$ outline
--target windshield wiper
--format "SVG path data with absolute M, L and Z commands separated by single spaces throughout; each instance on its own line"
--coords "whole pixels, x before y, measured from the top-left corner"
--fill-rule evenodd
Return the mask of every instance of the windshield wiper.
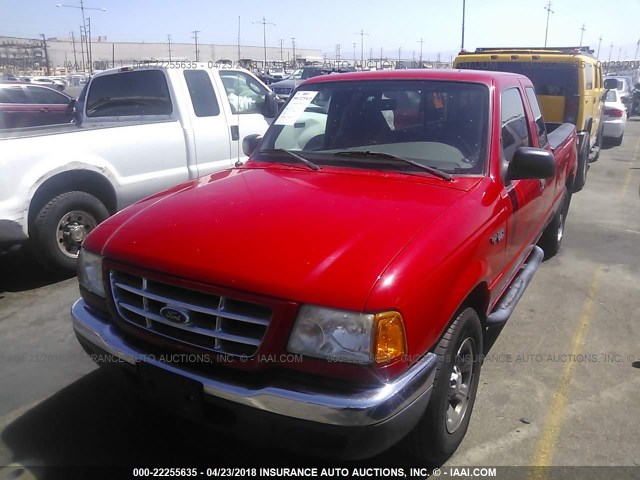
M 301 156 L 289 150 L 285 149 L 268 149 L 264 150 L 260 150 L 259 153 L 264 153 L 268 154 L 275 153 L 285 153 L 294 158 L 300 162 L 304 164 L 311 169 L 315 171 L 320 170 L 320 167 L 316 164 Z
M 447 181 L 453 181 L 453 176 L 436 168 L 421 164 L 412 160 L 381 152 L 363 151 L 349 150 L 347 151 L 340 151 L 333 154 L 337 156 L 349 156 L 372 157 L 384 158 L 396 160 L 415 166 L 437 177 Z

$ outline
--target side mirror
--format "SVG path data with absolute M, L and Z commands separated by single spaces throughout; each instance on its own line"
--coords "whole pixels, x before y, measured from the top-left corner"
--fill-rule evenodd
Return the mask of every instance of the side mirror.
M 604 88 L 607 90 L 617 89 L 619 85 L 619 80 L 615 79 L 605 79 L 604 84 Z
M 544 149 L 529 147 L 520 147 L 517 148 L 511 161 L 508 166 L 507 175 L 507 180 L 528 179 L 543 179 L 555 176 L 556 170 L 556 162 L 552 153 Z
M 243 138 L 242 145 L 243 152 L 246 156 L 250 157 L 257 148 L 261 142 L 263 137 L 257 134 L 252 134 Z
M 265 95 L 265 99 L 262 110 L 262 113 L 265 118 L 274 118 L 278 113 L 278 102 L 276 94 L 272 92 L 270 92 Z

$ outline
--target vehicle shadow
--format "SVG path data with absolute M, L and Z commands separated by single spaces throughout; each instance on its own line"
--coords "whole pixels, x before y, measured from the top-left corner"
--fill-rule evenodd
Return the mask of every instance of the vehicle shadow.
M 64 272 L 54 272 L 47 270 L 40 265 L 26 246 L 18 246 L 5 253 L 0 255 L 0 294 L 3 292 L 19 292 L 38 288 L 55 283 L 73 277 L 74 273 Z
M 261 447 L 220 433 L 156 409 L 139 398 L 122 376 L 103 368 L 94 371 L 65 388 L 16 419 L 5 428 L 0 437 L 10 458 L 2 459 L 5 464 L 16 464 L 41 478 L 74 478 L 73 471 L 62 467 L 122 466 L 163 467 L 215 466 L 230 467 L 338 467 L 403 467 L 402 452 L 396 447 L 374 458 L 356 462 L 341 462 L 301 455 L 274 449 L 274 445 Z

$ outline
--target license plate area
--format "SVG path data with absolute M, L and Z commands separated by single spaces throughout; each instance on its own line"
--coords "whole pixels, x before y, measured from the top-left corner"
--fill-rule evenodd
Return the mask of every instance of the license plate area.
M 138 362 L 137 365 L 139 377 L 143 393 L 148 400 L 175 414 L 195 420 L 201 420 L 203 416 L 203 387 L 201 383 L 155 366 L 145 362 Z

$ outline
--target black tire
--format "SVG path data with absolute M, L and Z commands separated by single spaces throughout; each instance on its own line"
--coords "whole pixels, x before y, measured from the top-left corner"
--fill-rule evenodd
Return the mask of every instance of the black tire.
M 565 186 L 564 194 L 560 205 L 552 220 L 545 229 L 538 243 L 538 245 L 544 250 L 544 258 L 548 259 L 554 256 L 559 252 L 564 234 L 565 224 L 571 197 Z
M 465 435 L 474 405 L 479 379 L 481 364 L 481 355 L 483 351 L 483 337 L 481 324 L 477 313 L 471 308 L 466 308 L 455 319 L 441 339 L 434 352 L 439 357 L 432 394 L 428 405 L 418 424 L 404 440 L 407 450 L 413 459 L 431 466 L 440 465 L 455 452 Z M 450 400 L 454 398 L 450 382 L 454 381 L 454 371 L 462 357 L 457 355 L 463 347 L 465 350 L 464 359 L 467 363 L 465 368 L 470 368 L 466 382 L 469 386 L 466 390 L 466 408 L 457 416 L 458 420 L 457 426 L 451 422 L 450 407 Z M 455 383 L 460 388 L 465 385 L 465 375 L 461 373 Z M 474 347 L 470 354 L 466 349 L 470 344 Z
M 603 144 L 603 138 L 604 120 L 601 118 L 599 125 L 595 146 L 596 146 L 596 152 L 593 159 L 589 162 L 592 163 L 598 161 Z
M 56 270 L 75 271 L 78 251 L 82 242 L 88 233 L 100 223 L 109 217 L 109 212 L 102 202 L 95 197 L 87 193 L 79 191 L 74 191 L 61 194 L 47 203 L 35 217 L 30 237 L 32 249 L 39 262 L 46 268 L 50 270 Z
M 589 155 L 590 145 L 590 135 L 587 133 L 581 146 L 581 148 L 578 154 L 578 168 L 574 182 L 573 193 L 581 191 L 586 183 L 587 176 L 589 165 L 588 159 Z

